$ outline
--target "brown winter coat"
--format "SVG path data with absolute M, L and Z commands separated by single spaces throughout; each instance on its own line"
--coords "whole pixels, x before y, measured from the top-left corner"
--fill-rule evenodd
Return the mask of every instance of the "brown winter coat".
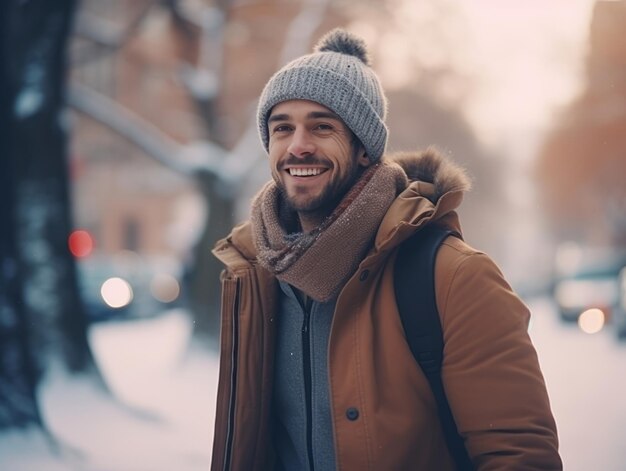
M 348 470 L 450 470 L 455 469 L 446 448 L 430 387 L 408 348 L 394 298 L 393 268 L 398 245 L 414 232 L 435 220 L 460 232 L 455 209 L 460 203 L 467 182 L 461 171 L 432 152 L 400 158 L 412 183 L 392 204 L 380 226 L 374 245 L 338 297 L 329 343 L 329 382 L 337 469 Z M 436 298 L 444 333 L 443 379 L 451 409 L 472 461 L 478 470 L 562 470 L 557 448 L 557 433 L 536 354 L 527 333 L 529 311 L 511 289 L 492 260 L 460 240 L 450 236 L 439 251 L 435 269 Z M 256 263 L 249 223 L 243 223 L 216 246 L 214 253 L 226 266 L 223 276 L 221 356 L 212 469 L 254 470 L 271 469 L 272 451 L 270 424 L 274 322 L 277 293 L 276 279 Z M 348 420 L 346 410 L 358 408 L 358 420 Z

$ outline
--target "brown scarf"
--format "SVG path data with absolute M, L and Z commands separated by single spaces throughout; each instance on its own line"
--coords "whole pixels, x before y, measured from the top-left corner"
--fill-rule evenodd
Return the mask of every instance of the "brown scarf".
M 289 283 L 316 301 L 325 302 L 334 298 L 357 268 L 370 246 L 384 216 L 395 197 L 408 185 L 406 175 L 398 165 L 390 163 L 378 163 L 368 168 L 345 196 L 330 216 L 316 229 L 308 233 L 299 232 L 290 233 L 284 228 L 292 226 L 298 214 L 285 212 L 280 191 L 273 180 L 265 185 L 253 200 L 251 218 L 254 240 L 260 264 L 274 274 L 279 280 Z

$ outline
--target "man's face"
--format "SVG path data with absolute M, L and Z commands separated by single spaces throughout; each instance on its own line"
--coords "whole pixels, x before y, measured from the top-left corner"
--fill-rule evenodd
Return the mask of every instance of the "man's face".
M 273 177 L 291 207 L 300 213 L 330 214 L 341 199 L 358 178 L 361 169 L 371 164 L 361 145 L 354 148 L 351 132 L 339 117 L 329 109 L 317 103 L 304 100 L 291 100 L 280 103 L 273 108 L 268 119 L 270 164 Z

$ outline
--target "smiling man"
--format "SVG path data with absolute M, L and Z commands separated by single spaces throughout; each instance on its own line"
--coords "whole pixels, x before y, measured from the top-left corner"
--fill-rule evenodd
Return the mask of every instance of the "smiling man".
M 363 41 L 337 29 L 323 38 L 313 53 L 287 64 L 270 79 L 259 100 L 258 121 L 261 140 L 268 152 L 272 178 L 253 199 L 251 219 L 235 228 L 213 251 L 226 267 L 223 273 L 221 356 L 212 469 L 257 470 L 449 470 L 456 469 L 457 454 L 446 442 L 433 393 L 407 343 L 396 303 L 394 269 L 402 243 L 429 227 L 445 227 L 457 234 L 446 238 L 437 253 L 434 272 L 436 302 L 445 344 L 441 377 L 467 462 L 462 469 L 561 469 L 555 425 L 535 351 L 527 334 L 529 313 L 490 258 L 463 242 L 456 210 L 469 183 L 462 170 L 433 151 L 395 156 L 384 155 L 387 137 L 385 96 L 369 61 Z
M 309 232 L 321 224 L 357 180 L 364 169 L 371 164 L 363 147 L 338 115 L 318 103 L 302 100 L 290 100 L 276 105 L 270 114 L 268 121 L 270 165 L 274 179 L 287 205 L 299 214 L 300 223 L 304 232 Z

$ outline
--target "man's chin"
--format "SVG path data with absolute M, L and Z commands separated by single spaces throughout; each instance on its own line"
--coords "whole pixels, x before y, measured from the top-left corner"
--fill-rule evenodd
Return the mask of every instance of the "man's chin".
M 332 186 L 327 186 L 319 192 L 312 194 L 311 193 L 292 191 L 294 192 L 287 191 L 283 188 L 281 191 L 289 207 L 293 210 L 299 213 L 309 213 L 313 214 L 322 213 L 328 213 L 332 212 L 337 204 L 340 200 L 343 193 L 339 194 Z
M 301 199 L 297 199 L 289 198 L 287 202 L 291 209 L 299 213 L 303 213 L 316 212 L 320 209 L 320 203 L 318 200 L 314 200 L 302 201 Z

